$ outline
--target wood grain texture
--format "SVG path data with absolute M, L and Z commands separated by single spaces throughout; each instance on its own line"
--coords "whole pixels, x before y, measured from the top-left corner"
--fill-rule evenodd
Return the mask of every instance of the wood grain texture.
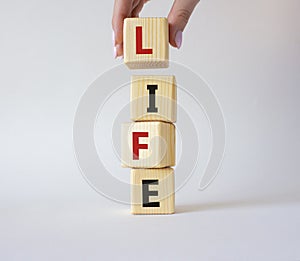
M 124 20 L 123 39 L 124 63 L 131 69 L 163 68 L 167 68 L 169 65 L 169 41 L 168 22 L 166 18 L 128 18 Z M 137 54 L 136 49 L 137 44 L 136 43 L 137 38 L 136 33 L 136 27 L 142 27 L 142 47 L 146 49 L 152 49 L 152 54 Z
M 171 168 L 165 168 L 161 169 L 131 169 L 131 210 L 132 214 L 170 214 L 174 213 L 175 209 L 175 193 L 174 170 Z
M 135 75 L 131 77 L 130 112 L 131 110 L 131 120 L 136 121 L 157 121 L 176 122 L 177 110 L 177 102 L 176 81 L 175 76 L 145 76 Z M 152 85 L 156 86 L 154 102 L 155 102 L 155 107 L 157 111 L 153 112 L 149 111 L 150 103 L 151 103 L 149 99 L 150 95 L 149 86 L 154 86 Z
M 175 127 L 172 123 L 158 122 L 134 122 L 132 123 L 126 123 L 122 124 L 122 140 L 121 159 L 123 167 L 140 168 L 162 168 L 176 165 L 175 164 Z M 148 148 L 146 149 L 139 149 L 138 152 L 139 154 L 138 159 L 134 158 L 134 148 L 133 144 L 134 138 L 134 133 L 141 133 L 139 132 L 147 133 L 148 137 L 139 137 L 138 142 L 140 144 L 147 144 Z

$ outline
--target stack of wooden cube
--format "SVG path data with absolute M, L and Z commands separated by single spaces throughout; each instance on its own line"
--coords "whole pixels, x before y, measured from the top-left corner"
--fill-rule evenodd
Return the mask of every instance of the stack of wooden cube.
M 130 99 L 131 123 L 126 123 L 122 125 L 122 166 L 132 168 L 131 173 L 131 209 L 133 214 L 172 214 L 175 210 L 175 198 L 174 171 L 171 167 L 175 165 L 175 128 L 177 100 L 176 93 L 176 81 L 174 76 L 164 75 L 134 75 L 131 79 L 131 95 Z M 169 42 L 168 23 L 166 18 L 129 18 L 124 20 L 124 62 L 131 69 L 167 68 L 169 65 Z

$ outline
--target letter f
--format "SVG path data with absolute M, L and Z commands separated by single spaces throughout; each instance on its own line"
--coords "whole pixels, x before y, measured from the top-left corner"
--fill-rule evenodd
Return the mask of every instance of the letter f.
M 148 132 L 133 132 L 132 135 L 133 135 L 132 138 L 133 156 L 133 160 L 139 160 L 139 150 L 142 149 L 148 149 L 148 144 L 140 144 L 139 141 L 139 137 L 148 137 Z

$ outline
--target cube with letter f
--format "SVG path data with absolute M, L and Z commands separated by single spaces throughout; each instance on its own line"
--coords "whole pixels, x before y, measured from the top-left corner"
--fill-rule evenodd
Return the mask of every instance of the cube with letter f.
M 175 165 L 175 128 L 173 124 L 164 122 L 152 122 L 140 122 L 126 123 L 122 125 L 122 167 L 139 168 L 162 168 Z

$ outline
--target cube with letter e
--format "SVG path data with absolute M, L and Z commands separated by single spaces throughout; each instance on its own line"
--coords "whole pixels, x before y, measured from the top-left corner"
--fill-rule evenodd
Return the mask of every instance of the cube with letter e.
M 171 168 L 165 168 L 161 169 L 131 169 L 131 210 L 132 214 L 170 214 L 174 213 L 175 198 L 174 195 L 175 188 L 174 179 L 174 170 Z

